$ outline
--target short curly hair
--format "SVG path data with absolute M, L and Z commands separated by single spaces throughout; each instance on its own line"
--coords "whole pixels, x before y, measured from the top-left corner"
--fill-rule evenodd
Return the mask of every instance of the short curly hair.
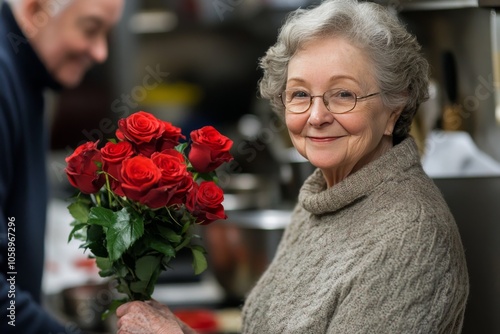
M 298 50 L 307 42 L 318 38 L 343 37 L 365 52 L 372 61 L 376 80 L 382 93 L 381 97 L 385 106 L 392 109 L 404 107 L 393 131 L 393 143 L 397 144 L 409 136 L 411 123 L 420 104 L 428 99 L 429 65 L 421 52 L 421 47 L 414 36 L 409 33 L 397 17 L 386 8 L 378 4 L 353 0 L 326 0 L 317 7 L 310 9 L 299 9 L 291 13 L 280 30 L 277 41 L 259 61 L 264 74 L 259 82 L 260 94 L 264 99 L 269 99 L 273 110 L 279 114 L 284 115 L 284 107 L 279 97 L 286 87 L 288 63 Z

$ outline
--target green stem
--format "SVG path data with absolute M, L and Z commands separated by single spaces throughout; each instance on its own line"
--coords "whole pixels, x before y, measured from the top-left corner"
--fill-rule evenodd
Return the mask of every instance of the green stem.
M 189 236 L 187 236 L 175 249 L 176 253 L 177 252 L 186 246 L 187 246 L 190 241 L 191 237 Z
M 172 220 L 173 220 L 173 223 L 174 221 L 177 225 L 182 226 L 172 215 L 170 209 L 167 208 L 167 210 L 166 208 L 167 212 Z
M 93 195 L 95 199 L 96 203 L 98 207 L 101 207 L 101 199 L 99 195 L 99 193 L 95 194 L 97 195 Z
M 110 174 L 106 173 L 105 172 L 106 186 L 108 197 L 108 204 L 111 209 L 112 197 L 110 185 L 109 179 L 108 175 Z

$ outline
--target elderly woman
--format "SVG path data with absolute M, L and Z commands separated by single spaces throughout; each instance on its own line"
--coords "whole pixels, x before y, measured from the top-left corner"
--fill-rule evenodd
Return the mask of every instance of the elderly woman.
M 423 171 L 415 142 L 409 135 L 410 125 L 418 107 L 427 97 L 428 65 L 415 38 L 409 34 L 395 17 L 379 5 L 351 0 L 330 0 L 313 9 L 295 11 L 282 27 L 276 44 L 270 48 L 260 64 L 265 72 L 260 84 L 261 96 L 270 100 L 274 110 L 284 116 L 291 139 L 297 150 L 317 168 L 301 188 L 298 203 L 273 261 L 251 292 L 243 308 L 243 333 L 460 333 L 468 291 L 468 277 L 463 248 L 456 224 L 438 189 Z M 133 302 L 118 310 L 120 332 L 132 332 L 138 318 L 147 317 L 151 326 L 163 329 L 178 324 L 167 308 L 154 303 Z M 184 334 L 192 331 L 183 325 Z

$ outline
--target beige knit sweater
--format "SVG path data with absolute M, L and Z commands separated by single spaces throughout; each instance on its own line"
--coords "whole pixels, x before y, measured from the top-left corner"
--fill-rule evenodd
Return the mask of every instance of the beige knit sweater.
M 422 170 L 414 139 L 408 138 L 378 159 L 328 190 L 319 169 L 311 175 L 302 187 L 291 223 L 286 230 L 274 260 L 248 297 L 243 309 L 243 333 L 266 334 L 270 333 L 303 334 L 339 333 L 344 334 L 375 333 L 460 333 L 468 291 L 468 278 L 464 252 L 456 224 L 438 189 Z

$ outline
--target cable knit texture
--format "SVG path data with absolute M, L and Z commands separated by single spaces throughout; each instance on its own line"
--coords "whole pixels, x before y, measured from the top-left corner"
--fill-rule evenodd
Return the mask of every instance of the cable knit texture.
M 300 191 L 298 204 L 272 263 L 249 295 L 243 309 L 243 333 L 265 334 L 270 333 L 302 334 L 337 333 L 347 334 L 374 333 L 460 333 L 468 291 L 468 278 L 464 252 L 456 224 L 439 190 L 422 170 L 416 145 L 412 138 L 408 138 L 375 161 L 328 189 L 321 172 L 317 170 L 307 179 Z

